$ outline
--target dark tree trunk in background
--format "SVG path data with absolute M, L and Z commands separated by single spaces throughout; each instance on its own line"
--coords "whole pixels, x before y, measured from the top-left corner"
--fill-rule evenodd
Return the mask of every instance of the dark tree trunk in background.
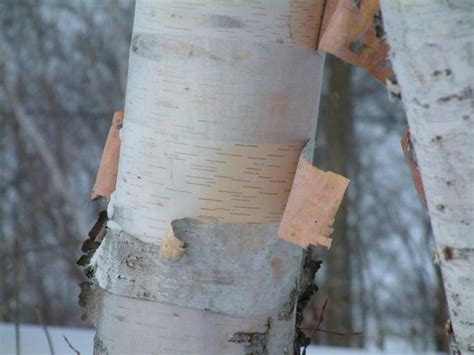
M 322 136 L 320 140 L 324 142 L 326 148 L 321 157 L 319 151 L 315 151 L 317 159 L 321 158 L 317 164 L 325 170 L 329 170 L 345 176 L 350 176 L 348 167 L 350 163 L 353 131 L 352 124 L 353 115 L 351 85 L 351 67 L 336 58 L 328 56 L 327 61 L 328 82 L 327 95 L 322 101 L 324 108 L 320 119 L 322 122 L 320 131 Z M 326 284 L 328 303 L 327 309 L 324 316 L 325 320 L 323 325 L 325 329 L 343 332 L 350 332 L 352 328 L 350 246 L 350 242 L 348 238 L 347 209 L 347 196 L 338 212 L 334 226 L 333 244 L 326 259 Z M 340 346 L 350 346 L 355 341 L 354 337 L 326 334 L 326 340 L 328 344 Z
M 436 350 L 440 352 L 449 353 L 449 338 L 446 331 L 445 326 L 446 321 L 448 318 L 448 313 L 445 296 L 445 292 L 443 284 L 441 272 L 439 268 L 437 270 L 437 276 L 436 307 L 434 314 L 434 334 Z

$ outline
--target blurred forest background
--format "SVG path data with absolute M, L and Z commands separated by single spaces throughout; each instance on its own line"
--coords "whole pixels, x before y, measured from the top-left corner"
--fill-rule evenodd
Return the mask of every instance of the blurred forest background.
M 134 2 L 130 0 L 0 0 L 0 322 L 39 323 L 82 326 L 77 301 L 82 274 L 75 263 L 80 254 L 80 245 L 104 204 L 90 201 L 89 197 L 105 139 L 114 110 L 123 109 L 129 45 L 132 29 Z M 316 314 L 328 298 L 323 329 L 339 332 L 363 331 L 363 336 L 341 336 L 319 332 L 314 339 L 316 343 L 343 346 L 416 351 L 448 351 L 444 325 L 447 318 L 439 272 L 433 261 L 433 243 L 427 216 L 416 194 L 400 145 L 400 138 L 406 124 L 402 105 L 389 101 L 385 87 L 361 71 L 328 56 L 318 128 L 316 162 L 319 167 L 343 174 L 353 180 L 336 222 L 333 246 L 329 252 L 318 248 L 319 257 L 325 262 L 316 277 L 320 289 L 313 305 Z

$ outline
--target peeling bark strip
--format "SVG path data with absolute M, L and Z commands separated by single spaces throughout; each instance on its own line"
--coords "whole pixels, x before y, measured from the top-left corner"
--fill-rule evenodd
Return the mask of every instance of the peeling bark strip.
M 444 1 L 429 1 L 390 0 L 381 3 L 395 71 L 399 82 L 410 128 L 411 137 L 416 151 L 418 164 L 420 168 L 446 292 L 454 337 L 462 354 L 474 351 L 474 232 L 474 166 L 473 162 L 474 142 L 474 98 L 473 94 L 474 72 L 474 2 L 470 0 Z
M 120 137 L 119 133 L 123 123 L 123 111 L 117 111 L 114 115 L 104 148 L 96 179 L 96 180 L 91 193 L 91 199 L 95 200 L 102 197 L 109 201 L 111 193 L 115 190 L 120 150 Z
M 389 76 L 393 74 L 388 58 L 388 52 L 389 48 L 383 38 L 383 31 L 379 4 L 379 0 L 327 0 L 321 32 L 321 38 L 319 44 L 319 48 L 328 52 L 336 56 L 349 63 L 360 66 L 377 79 L 384 83 Z
M 329 248 L 332 241 L 330 237 L 333 231 L 332 226 L 338 209 L 350 181 L 345 177 L 329 172 L 324 172 L 318 169 L 311 164 L 308 159 L 308 154 L 312 149 L 313 144 L 308 144 L 301 154 L 293 184 L 286 208 L 279 227 L 278 234 L 279 238 L 304 247 L 311 245 L 322 245 Z

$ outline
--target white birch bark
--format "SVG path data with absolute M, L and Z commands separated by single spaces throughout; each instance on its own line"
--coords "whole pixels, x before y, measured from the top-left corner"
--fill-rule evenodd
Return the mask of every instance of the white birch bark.
M 470 0 L 389 0 L 381 2 L 385 26 L 391 50 L 391 57 L 400 86 L 425 190 L 448 302 L 455 340 L 462 354 L 474 351 L 474 165 L 474 102 L 473 95 L 474 73 L 474 3 Z
M 308 0 L 295 3 L 288 0 L 244 2 L 226 1 L 195 1 L 185 2 L 163 1 L 137 1 L 129 69 L 122 143 L 117 190 L 112 200 L 113 218 L 127 232 L 144 241 L 159 243 L 166 235 L 170 221 L 176 218 L 196 217 L 227 222 L 271 223 L 279 221 L 287 199 L 300 151 L 307 140 L 314 136 L 323 60 L 320 54 L 314 51 L 319 21 L 317 0 Z
M 306 142 L 314 137 L 324 56 L 315 50 L 322 7 L 320 0 L 193 1 L 137 0 L 131 48 L 117 188 L 108 206 L 109 232 L 93 258 L 98 284 L 103 290 L 97 325 L 95 353 L 217 354 L 260 353 L 283 354 L 293 352 L 296 295 L 299 287 L 302 253 L 301 249 L 277 239 L 276 229 L 286 203 L 300 153 Z M 159 260 L 159 246 L 167 235 L 172 221 L 176 237 L 187 244 L 187 251 L 179 262 Z

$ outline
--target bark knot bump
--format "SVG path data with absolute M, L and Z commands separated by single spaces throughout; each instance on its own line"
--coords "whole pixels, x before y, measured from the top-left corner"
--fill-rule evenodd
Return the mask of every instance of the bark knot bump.
M 446 261 L 452 260 L 453 258 L 453 248 L 449 246 L 445 246 L 443 250 L 444 257 Z
M 160 259 L 165 260 L 172 261 L 176 262 L 180 260 L 186 252 L 187 248 L 186 243 L 178 239 L 175 235 L 172 225 L 170 225 L 168 230 L 167 237 L 163 241 L 160 247 L 159 255 Z

